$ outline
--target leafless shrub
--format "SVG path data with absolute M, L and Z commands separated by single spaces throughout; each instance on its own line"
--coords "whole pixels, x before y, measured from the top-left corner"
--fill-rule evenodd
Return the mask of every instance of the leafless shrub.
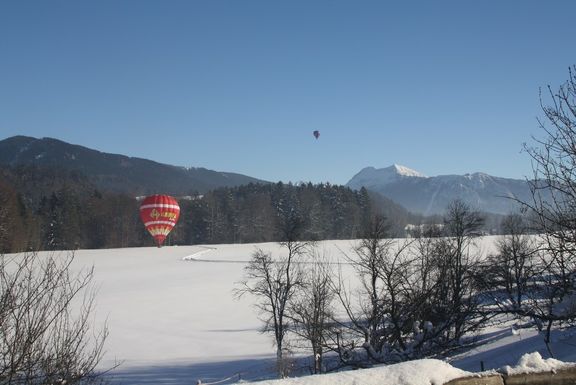
M 63 259 L 31 253 L 20 255 L 0 256 L 0 384 L 103 384 L 105 380 L 96 368 L 102 357 L 104 342 L 108 334 L 106 326 L 99 332 L 94 332 L 90 325 L 91 317 L 94 306 L 95 293 L 91 288 L 93 268 L 73 275 L 70 271 L 70 266 L 74 258 L 73 254 Z

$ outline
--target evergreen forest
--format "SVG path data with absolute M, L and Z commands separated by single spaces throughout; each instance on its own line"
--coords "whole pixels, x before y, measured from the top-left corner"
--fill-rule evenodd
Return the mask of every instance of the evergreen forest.
M 205 194 L 181 197 L 175 196 L 181 208 L 180 220 L 164 244 L 171 245 L 271 242 L 282 241 L 285 234 L 285 224 L 297 222 L 302 230 L 297 236 L 303 240 L 354 239 L 374 214 L 384 215 L 391 219 L 390 234 L 401 236 L 405 224 L 420 221 L 418 217 L 380 196 L 376 196 L 363 189 L 355 191 L 343 186 L 328 184 L 295 184 L 278 182 L 267 184 L 252 184 L 211 190 Z M 77 171 L 35 166 L 0 167 L 0 253 L 34 250 L 89 249 L 147 246 L 155 245 L 139 219 L 139 198 L 125 193 L 106 191 L 96 188 L 85 175 Z

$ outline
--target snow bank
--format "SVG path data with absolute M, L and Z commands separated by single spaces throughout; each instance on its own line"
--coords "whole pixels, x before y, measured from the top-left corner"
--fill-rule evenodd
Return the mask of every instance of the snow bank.
M 546 372 L 555 372 L 560 369 L 570 368 L 575 366 L 575 364 L 563 362 L 552 358 L 543 359 L 539 352 L 534 352 L 525 354 L 521 357 L 516 367 L 504 366 L 501 370 L 501 372 L 507 375 L 511 375 L 527 373 Z
M 471 375 L 472 373 L 461 370 L 453 367 L 449 364 L 439 360 L 431 359 L 411 361 L 392 365 L 360 370 L 309 376 L 297 378 L 263 381 L 255 383 L 258 385 L 353 385 L 357 384 L 368 385 L 441 385 L 455 378 Z

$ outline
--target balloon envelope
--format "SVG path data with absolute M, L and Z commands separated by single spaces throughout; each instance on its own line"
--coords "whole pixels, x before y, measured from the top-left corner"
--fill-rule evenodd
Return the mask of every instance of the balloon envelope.
M 319 131 L 315 130 L 314 132 L 313 130 L 313 134 L 316 139 L 318 139 L 320 135 Z
M 153 237 L 160 248 L 167 236 L 176 224 L 179 218 L 180 210 L 178 203 L 173 197 L 166 195 L 152 195 L 145 198 L 140 205 L 140 217 L 146 228 Z

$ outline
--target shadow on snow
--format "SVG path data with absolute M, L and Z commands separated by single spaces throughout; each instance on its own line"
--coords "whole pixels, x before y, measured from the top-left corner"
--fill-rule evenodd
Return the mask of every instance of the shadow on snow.
M 112 385 L 145 385 L 149 384 L 184 385 L 196 384 L 200 379 L 203 384 L 217 383 L 222 384 L 229 384 L 244 380 L 255 380 L 273 377 L 275 368 L 275 358 L 267 357 L 234 360 L 228 361 L 185 364 L 175 364 L 139 366 L 124 368 L 120 367 L 107 375 Z

